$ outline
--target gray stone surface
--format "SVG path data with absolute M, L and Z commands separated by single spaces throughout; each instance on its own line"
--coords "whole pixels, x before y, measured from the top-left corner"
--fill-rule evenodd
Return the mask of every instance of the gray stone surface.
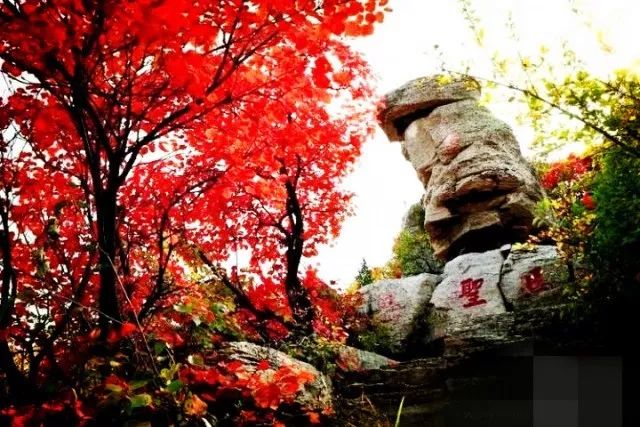
M 556 247 L 548 245 L 530 247 L 525 246 L 511 250 L 503 266 L 502 277 L 500 286 L 507 303 L 515 310 L 533 305 L 550 304 L 559 299 L 562 286 L 568 282 L 568 270 L 566 264 L 559 259 Z
M 330 379 L 311 365 L 307 363 L 293 358 L 282 352 L 267 347 L 263 347 L 249 342 L 230 342 L 225 344 L 219 351 L 219 355 L 223 360 L 238 361 L 244 363 L 244 369 L 251 371 L 256 371 L 258 363 L 265 360 L 275 369 L 284 366 L 289 366 L 299 370 L 312 373 L 316 378 L 313 382 L 305 384 L 303 389 L 299 392 L 294 401 L 306 409 L 321 411 L 332 405 L 332 387 Z
M 465 99 L 477 99 L 480 95 L 480 86 L 475 80 L 468 78 L 459 78 L 453 79 L 448 76 L 433 76 L 418 78 L 387 94 L 384 99 L 384 105 L 379 114 L 379 121 L 388 138 L 393 141 L 402 141 L 404 130 L 407 124 L 403 119 L 416 113 L 427 112 L 437 106 Z
M 363 297 L 361 311 L 370 315 L 373 322 L 387 331 L 391 340 L 389 352 L 393 353 L 400 352 L 404 349 L 410 336 L 414 329 L 415 322 L 418 317 L 424 315 L 424 311 L 431 297 L 433 291 L 440 279 L 438 275 L 425 273 L 416 276 L 412 276 L 399 279 L 391 279 L 379 281 L 364 287 L 359 291 Z
M 429 321 L 431 329 L 430 339 L 434 339 L 457 334 L 458 331 L 468 329 L 469 325 L 479 321 L 482 317 L 504 313 L 506 309 L 499 285 L 502 266 L 504 259 L 499 249 L 482 253 L 471 253 L 459 256 L 445 265 L 442 282 L 438 285 L 432 295 L 430 302 L 432 309 Z

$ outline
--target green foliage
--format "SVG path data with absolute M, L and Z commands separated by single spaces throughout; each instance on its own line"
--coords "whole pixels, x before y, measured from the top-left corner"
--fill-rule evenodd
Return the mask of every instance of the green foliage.
M 595 198 L 597 202 L 597 225 L 591 238 L 587 258 L 595 273 L 594 284 L 599 295 L 613 296 L 622 294 L 626 297 L 633 296 L 638 298 L 638 275 L 640 271 L 640 259 L 638 255 L 640 247 L 640 159 L 632 157 L 619 149 L 611 149 L 603 156 L 602 169 L 596 178 L 593 186 Z
M 423 207 L 421 201 L 412 205 L 407 212 L 404 221 L 403 229 L 422 229 L 425 221 L 425 211 Z
M 355 338 L 356 346 L 365 350 L 377 353 L 386 353 L 389 349 L 393 347 L 393 342 L 389 327 L 385 325 L 372 321 L 368 328 L 358 334 Z
M 399 271 L 401 276 L 409 276 L 424 273 L 441 273 L 443 265 L 439 260 L 435 258 L 428 235 L 424 230 L 425 210 L 420 201 L 410 207 L 404 219 L 404 223 L 403 228 L 396 238 L 393 249 L 393 256 L 389 266 L 390 271 Z
M 397 237 L 393 249 L 393 262 L 397 264 L 403 276 L 410 276 L 425 273 L 441 273 L 443 265 L 440 261 L 435 258 L 431 244 L 428 235 L 423 231 L 416 231 L 402 230 Z
M 416 203 L 410 207 L 404 219 L 403 228 L 395 239 L 392 251 L 392 257 L 385 265 L 372 268 L 366 276 L 368 281 L 369 273 L 372 282 L 380 280 L 397 278 L 427 273 L 438 274 L 442 272 L 444 264 L 436 258 L 428 236 L 424 229 L 425 212 L 421 203 Z M 359 283 L 359 278 L 363 272 L 362 267 L 355 283 Z M 366 266 L 363 259 L 363 267 Z
M 640 136 L 640 121 L 637 116 L 640 109 L 640 76 L 628 70 L 617 70 L 605 79 L 593 76 L 583 69 L 577 69 L 561 79 L 543 79 L 541 88 L 528 96 L 529 115 L 541 118 L 550 107 L 570 118 L 570 122 L 560 126 L 550 126 L 546 120 L 536 121 L 534 125 L 539 142 L 545 140 L 555 142 L 556 146 L 561 146 L 577 141 L 586 146 L 596 146 L 615 147 L 633 157 L 640 158 L 640 146 L 637 141 Z
M 358 287 L 362 287 L 367 285 L 373 283 L 374 279 L 370 268 L 368 266 L 365 259 L 363 258 L 360 270 L 359 271 L 355 278 L 355 280 L 358 285 Z

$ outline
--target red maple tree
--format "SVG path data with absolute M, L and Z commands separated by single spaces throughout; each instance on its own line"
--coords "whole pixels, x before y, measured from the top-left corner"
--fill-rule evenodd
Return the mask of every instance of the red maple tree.
M 83 374 L 78 368 L 96 348 L 140 332 L 162 334 L 161 327 L 174 321 L 166 311 L 189 296 L 197 299 L 206 293 L 192 277 L 194 269 L 205 267 L 230 290 L 236 304 L 263 327 L 269 322 L 308 333 L 318 314 L 309 287 L 318 288 L 316 275 L 300 273 L 302 260 L 335 235 L 348 211 L 349 194 L 338 186 L 358 155 L 362 143 L 370 133 L 371 90 L 367 68 L 362 60 L 339 37 L 368 35 L 383 18 L 385 0 L 239 0 L 205 1 L 170 0 L 104 1 L 80 0 L 1 0 L 0 5 L 0 59 L 6 86 L 0 109 L 0 371 L 7 383 L 6 393 L 15 401 L 30 399 L 45 381 Z M 250 268 L 240 273 L 224 269 L 231 253 L 243 250 L 250 254 Z M 260 304 L 260 285 L 274 294 L 274 304 Z

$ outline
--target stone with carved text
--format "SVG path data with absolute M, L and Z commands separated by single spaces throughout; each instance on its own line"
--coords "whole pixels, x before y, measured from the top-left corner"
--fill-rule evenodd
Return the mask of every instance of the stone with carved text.
M 568 283 L 569 277 L 567 266 L 559 257 L 555 246 L 547 245 L 534 246 L 512 249 L 504 263 L 500 286 L 507 302 L 513 309 L 550 303 L 559 299 L 562 286 Z
M 431 318 L 431 339 L 455 334 L 456 329 L 462 328 L 482 317 L 504 313 L 506 309 L 499 285 L 502 266 L 504 259 L 500 249 L 481 253 L 471 253 L 462 255 L 449 262 L 445 265 L 442 282 L 437 286 L 431 298 L 430 303 L 432 307 Z
M 379 328 L 383 328 L 390 338 L 389 348 L 385 350 L 392 354 L 401 352 L 406 349 L 407 341 L 413 332 L 416 322 L 422 316 L 434 289 L 440 280 L 439 276 L 427 273 L 398 279 L 390 279 L 379 281 L 364 287 L 359 291 L 363 298 L 361 311 L 370 315 L 372 320 Z

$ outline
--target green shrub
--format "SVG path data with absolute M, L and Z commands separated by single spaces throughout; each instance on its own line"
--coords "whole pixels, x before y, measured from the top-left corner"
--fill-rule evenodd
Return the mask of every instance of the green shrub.
M 408 276 L 417 275 L 423 273 L 432 273 L 437 274 L 441 272 L 443 267 L 443 263 L 436 258 L 428 236 L 426 232 L 419 230 L 405 230 L 400 232 L 396 239 L 393 250 L 393 257 L 392 262 L 397 264 L 401 272 L 402 276 Z
M 393 347 L 393 340 L 388 326 L 372 321 L 368 329 L 359 333 L 355 339 L 357 347 L 367 351 L 385 354 Z
M 594 274 L 594 284 L 598 296 L 605 295 L 609 298 L 624 296 L 637 298 L 638 294 L 640 266 L 640 159 L 630 156 L 618 149 L 610 149 L 603 157 L 600 173 L 595 178 L 593 189 L 594 197 L 597 203 L 596 212 L 597 218 L 596 225 L 588 246 L 587 260 Z

